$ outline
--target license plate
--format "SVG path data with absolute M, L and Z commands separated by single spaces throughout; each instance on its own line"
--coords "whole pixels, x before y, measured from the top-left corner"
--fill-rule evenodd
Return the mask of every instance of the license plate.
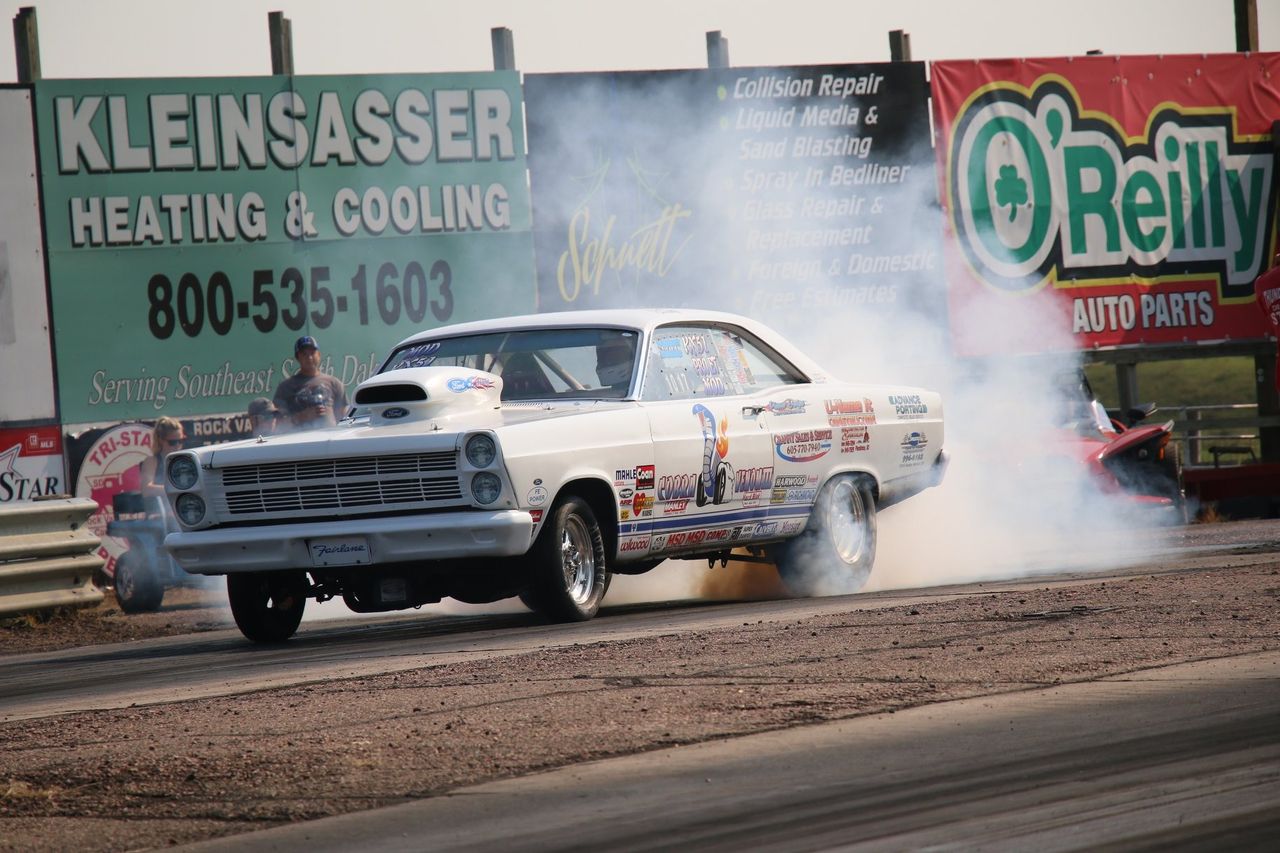
M 333 538 L 313 539 L 308 542 L 313 566 L 357 565 L 370 563 L 371 556 L 366 537 L 335 537 Z

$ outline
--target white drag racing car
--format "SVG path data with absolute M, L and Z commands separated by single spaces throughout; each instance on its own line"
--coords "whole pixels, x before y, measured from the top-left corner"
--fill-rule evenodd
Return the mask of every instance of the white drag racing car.
M 775 562 L 788 588 L 802 595 L 855 591 L 865 582 L 875 556 L 876 511 L 938 483 L 946 468 L 941 397 L 920 388 L 836 382 L 780 336 L 747 317 L 689 310 L 613 310 L 534 315 L 455 325 L 415 335 L 396 347 L 377 374 L 356 388 L 348 415 L 333 427 L 176 452 L 167 460 L 167 491 L 182 529 L 167 536 L 166 547 L 187 572 L 226 576 L 236 624 L 251 641 L 280 642 L 295 633 L 307 598 L 340 597 L 358 613 L 402 609 L 451 597 L 472 603 L 516 596 L 552 620 L 585 620 L 596 614 L 613 574 L 646 572 L 666 558 L 751 559 Z

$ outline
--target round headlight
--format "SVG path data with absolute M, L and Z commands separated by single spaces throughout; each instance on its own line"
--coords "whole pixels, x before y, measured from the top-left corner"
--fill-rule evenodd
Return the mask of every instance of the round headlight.
M 198 476 L 198 468 L 193 455 L 177 455 L 170 458 L 168 462 L 168 476 L 170 483 L 180 490 L 190 489 L 196 483 Z
M 465 448 L 465 454 L 468 461 L 473 467 L 484 468 L 489 466 L 495 460 L 497 451 L 495 441 L 488 434 L 478 434 L 471 437 L 467 442 Z
M 481 472 L 474 475 L 471 482 L 471 489 L 473 497 L 478 503 L 487 505 L 497 500 L 501 492 L 501 481 L 495 474 L 487 472 Z
M 176 510 L 179 518 L 186 526 L 194 526 L 204 519 L 206 508 L 205 503 L 202 498 L 195 494 L 188 493 L 179 496 L 176 501 Z

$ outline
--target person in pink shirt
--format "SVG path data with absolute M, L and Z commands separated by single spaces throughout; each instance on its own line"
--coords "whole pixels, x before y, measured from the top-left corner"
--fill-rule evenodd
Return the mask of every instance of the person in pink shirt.
M 1269 326 L 1269 331 L 1273 339 L 1280 339 L 1280 253 L 1275 259 L 1271 268 L 1258 277 L 1255 283 L 1256 301 Z M 1275 375 L 1277 390 L 1280 390 L 1280 350 L 1278 350 Z

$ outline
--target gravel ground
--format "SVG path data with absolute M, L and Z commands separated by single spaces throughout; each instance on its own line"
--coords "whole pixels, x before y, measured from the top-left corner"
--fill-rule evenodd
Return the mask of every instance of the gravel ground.
M 62 649 L 200 632 L 235 626 L 230 613 L 225 607 L 225 595 L 220 586 L 214 589 L 179 588 L 167 590 L 162 607 L 158 612 L 128 615 L 122 612 L 110 590 L 105 592 L 105 600 L 96 606 L 80 609 L 68 608 L 43 614 L 0 619 L 0 655 L 54 651 Z
M 600 758 L 955 699 L 1083 680 L 1187 661 L 1280 649 L 1280 560 L 1273 554 L 1222 558 L 1222 568 L 992 594 L 878 610 L 856 611 L 787 623 L 772 621 L 637 640 L 580 645 L 503 658 L 207 700 L 0 724 L 0 850 L 122 850 L 169 845 L 431 796 L 459 786 Z M 105 637 L 123 621 L 133 636 L 227 625 L 226 615 L 197 604 L 187 609 L 121 621 L 104 605 L 96 632 Z M 46 622 L 15 630 L 56 641 Z

